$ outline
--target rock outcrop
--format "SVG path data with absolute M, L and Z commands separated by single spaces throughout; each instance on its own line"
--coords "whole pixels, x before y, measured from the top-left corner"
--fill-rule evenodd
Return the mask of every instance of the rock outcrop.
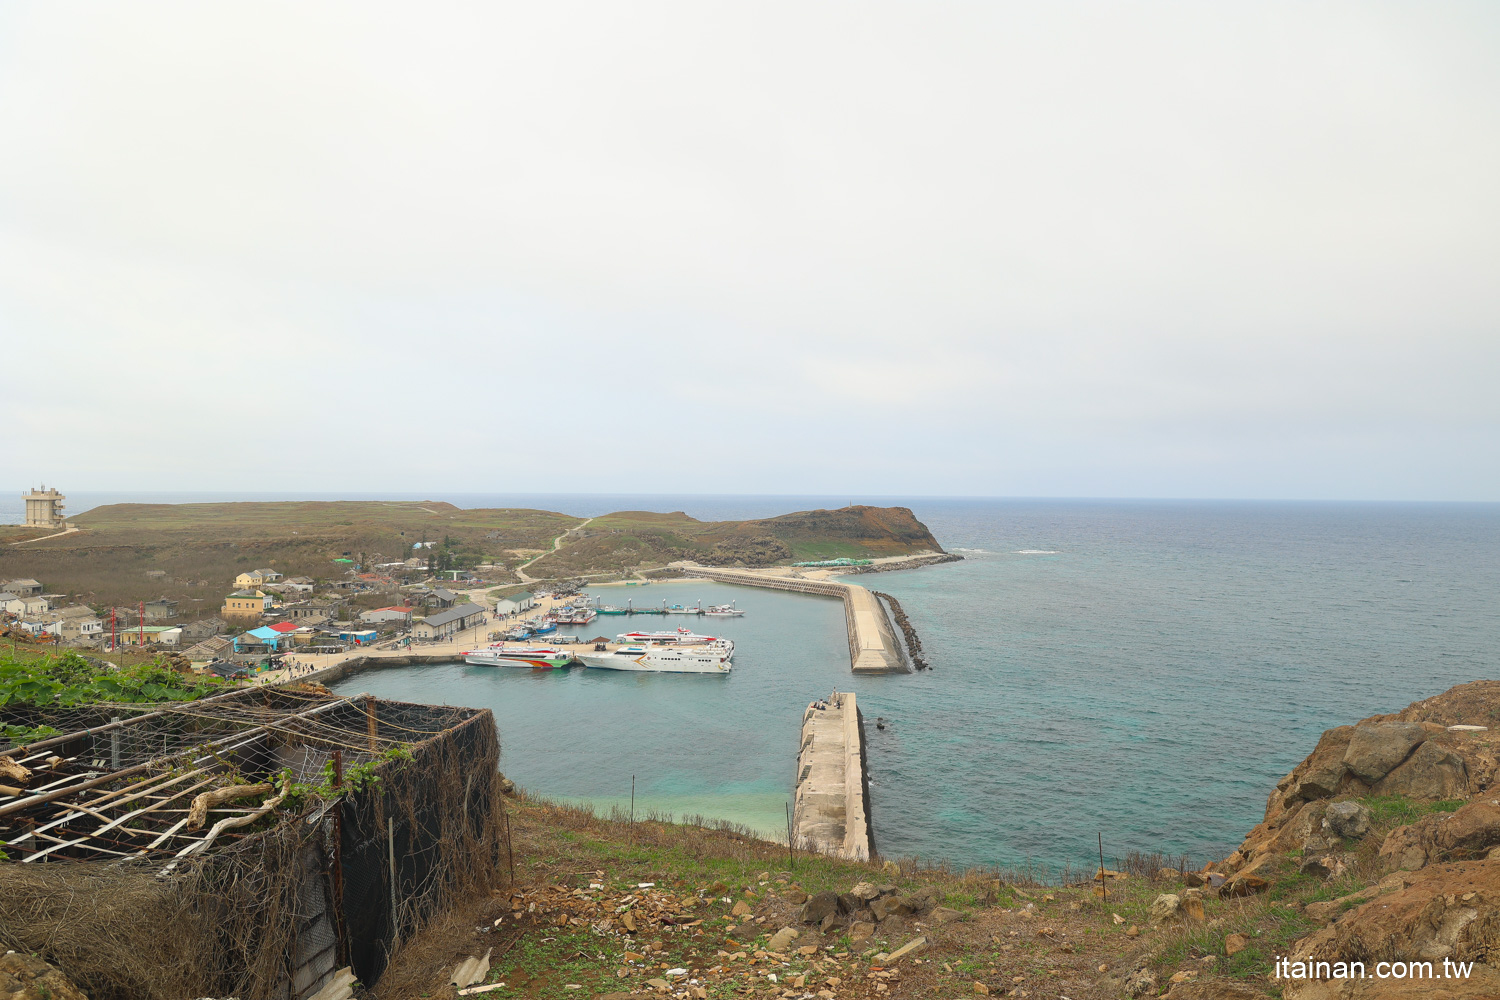
M 4 1000 L 88 1000 L 87 996 L 58 970 L 41 959 L 9 950 L 0 959 L 0 997 Z

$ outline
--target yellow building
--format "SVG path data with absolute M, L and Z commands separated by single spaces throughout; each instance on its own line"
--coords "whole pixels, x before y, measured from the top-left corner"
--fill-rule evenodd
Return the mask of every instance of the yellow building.
M 235 580 L 235 586 L 240 589 L 248 589 L 257 588 L 263 585 L 265 581 L 263 573 L 259 570 L 253 570 L 238 575 Z
M 259 591 L 240 590 L 228 596 L 221 610 L 221 616 L 226 619 L 236 619 L 241 620 L 259 618 L 267 608 L 267 596 Z

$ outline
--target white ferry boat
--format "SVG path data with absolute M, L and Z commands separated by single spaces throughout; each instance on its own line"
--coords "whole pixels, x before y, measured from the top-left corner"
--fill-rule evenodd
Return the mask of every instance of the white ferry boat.
M 727 605 L 719 605 L 711 606 L 702 613 L 706 616 L 729 617 L 743 616 L 746 612 L 736 609 L 734 601 Z
M 699 647 L 627 645 L 611 650 L 578 653 L 576 658 L 589 668 L 642 672 L 664 672 L 710 674 L 728 674 L 732 669 L 732 651 L 719 647 Z
M 697 634 L 686 628 L 679 628 L 674 631 L 663 631 L 647 632 L 637 631 L 618 634 L 617 638 L 620 642 L 628 645 L 641 644 L 705 645 L 728 649 L 732 654 L 733 642 L 726 638 Z
M 569 666 L 575 659 L 572 653 L 552 647 L 518 647 L 506 648 L 503 643 L 488 646 L 483 649 L 470 651 L 462 654 L 465 662 L 473 665 L 514 667 L 536 669 L 551 669 Z

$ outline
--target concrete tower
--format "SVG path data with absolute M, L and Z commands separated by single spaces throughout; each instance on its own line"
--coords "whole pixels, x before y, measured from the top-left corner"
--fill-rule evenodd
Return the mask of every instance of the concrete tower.
M 44 485 L 29 493 L 23 494 L 26 506 L 26 527 L 60 528 L 64 526 L 63 510 L 65 497 L 54 488 L 49 490 Z

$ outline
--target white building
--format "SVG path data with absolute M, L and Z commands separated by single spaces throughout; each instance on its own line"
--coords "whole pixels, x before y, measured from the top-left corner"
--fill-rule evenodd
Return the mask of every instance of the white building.
M 534 596 L 529 592 L 522 592 L 498 599 L 495 610 L 499 614 L 511 614 L 523 612 L 534 607 L 536 602 Z

